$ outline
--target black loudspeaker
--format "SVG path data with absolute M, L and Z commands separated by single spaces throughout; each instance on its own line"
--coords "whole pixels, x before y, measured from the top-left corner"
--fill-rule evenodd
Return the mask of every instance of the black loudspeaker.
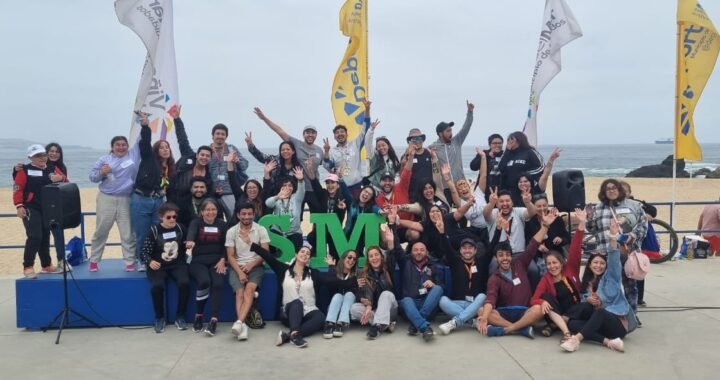
M 553 174 L 552 182 L 553 188 L 553 205 L 561 212 L 570 212 L 577 208 L 581 209 L 585 207 L 585 192 L 584 177 L 582 171 L 578 170 L 565 170 Z
M 42 206 L 43 218 L 46 225 L 52 229 L 54 223 L 62 229 L 74 228 L 80 225 L 81 221 L 81 206 L 79 190 L 76 184 L 72 183 L 54 183 L 44 187 L 42 191 Z

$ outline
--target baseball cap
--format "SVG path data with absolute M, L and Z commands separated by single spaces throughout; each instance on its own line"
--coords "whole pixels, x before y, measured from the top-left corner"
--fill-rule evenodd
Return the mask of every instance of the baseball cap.
M 382 174 L 380 178 L 382 180 L 388 178 L 394 180 L 395 178 L 395 177 L 392 173 L 388 172 L 386 172 Z
M 311 125 L 308 125 L 304 127 L 302 132 L 304 133 L 305 131 L 310 130 L 311 130 L 317 133 L 317 130 L 315 126 Z
M 332 173 L 328 173 L 325 179 L 325 182 L 329 181 L 338 182 L 339 182 L 339 178 L 336 174 Z
M 34 157 L 34 156 L 42 153 L 46 153 L 45 149 L 42 145 L 38 144 L 34 144 L 30 146 L 29 146 L 27 150 L 28 159 L 29 158 Z
M 450 128 L 454 126 L 454 122 L 441 122 L 437 125 L 436 129 L 436 133 L 438 133 L 438 134 L 444 131 L 445 129 Z
M 470 238 L 466 238 L 461 241 L 460 246 L 467 244 L 471 244 L 473 247 L 477 247 L 477 245 L 474 239 Z

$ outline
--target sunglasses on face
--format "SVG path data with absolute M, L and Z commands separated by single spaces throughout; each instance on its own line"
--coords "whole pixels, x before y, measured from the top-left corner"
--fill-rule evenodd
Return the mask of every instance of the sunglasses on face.
M 420 135 L 420 136 L 409 137 L 407 140 L 407 141 L 412 142 L 423 142 L 425 141 L 425 137 L 424 135 Z
M 350 256 L 346 257 L 346 260 L 350 260 L 354 261 L 358 259 L 357 258 L 353 256 Z
M 167 215 L 163 217 L 165 218 L 163 219 L 169 220 L 173 220 L 177 219 L 177 215 Z

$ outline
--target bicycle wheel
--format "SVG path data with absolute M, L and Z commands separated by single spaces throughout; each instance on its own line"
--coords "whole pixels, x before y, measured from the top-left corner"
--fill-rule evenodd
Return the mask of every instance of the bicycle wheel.
M 679 244 L 678 236 L 674 229 L 667 223 L 661 220 L 653 219 L 651 222 L 655 230 L 659 246 L 659 256 L 652 255 L 648 255 L 650 259 L 651 263 L 661 263 L 672 259 L 678 250 Z

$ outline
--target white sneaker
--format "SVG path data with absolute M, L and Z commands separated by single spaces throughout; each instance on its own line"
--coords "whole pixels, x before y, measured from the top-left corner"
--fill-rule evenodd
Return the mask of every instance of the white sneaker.
M 607 343 L 607 347 L 615 351 L 622 352 L 624 352 L 624 344 L 621 338 L 614 338 L 616 339 L 609 340 Z
M 241 330 L 239 335 L 238 336 L 238 340 L 242 341 L 243 340 L 247 340 L 248 338 L 248 331 L 249 329 L 246 323 L 241 323 Z
M 243 322 L 239 320 L 236 320 L 233 325 L 231 329 L 232 334 L 237 337 L 238 337 L 239 340 L 239 337 L 242 331 Z
M 438 326 L 443 335 L 447 335 L 457 327 L 457 324 L 454 318 L 452 318 L 447 322 Z

